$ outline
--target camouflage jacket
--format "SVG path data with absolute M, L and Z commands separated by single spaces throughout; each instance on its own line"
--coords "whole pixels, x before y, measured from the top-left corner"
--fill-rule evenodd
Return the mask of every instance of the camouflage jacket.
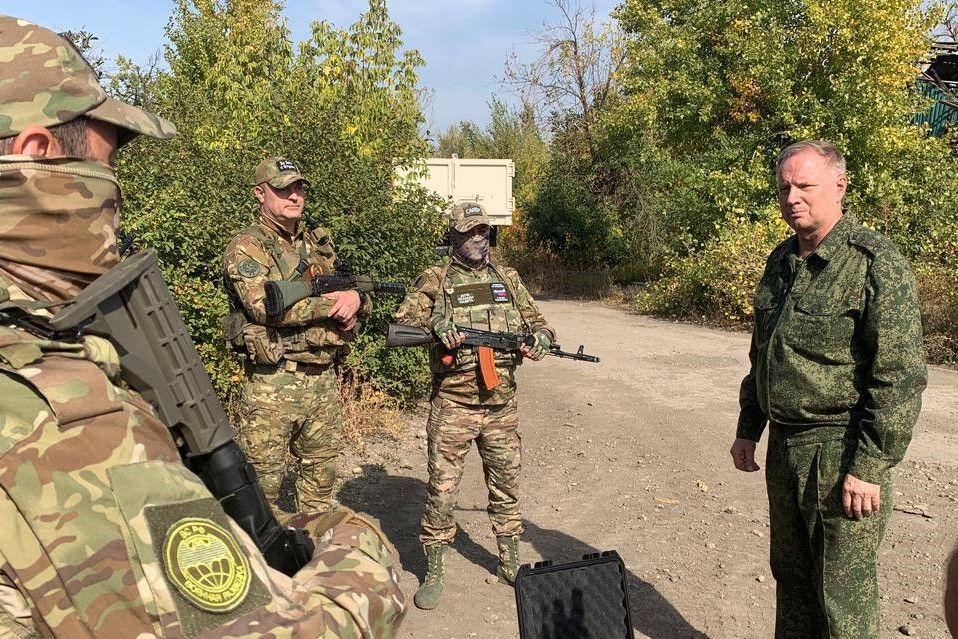
M 515 269 L 490 264 L 480 269 L 471 269 L 454 260 L 450 264 L 430 266 L 417 280 L 395 315 L 397 322 L 432 331 L 436 323 L 449 318 L 458 325 L 486 330 L 531 333 L 543 330 L 555 341 L 555 332 L 545 319 Z M 495 353 L 496 368 L 501 384 L 490 392 L 480 386 L 477 374 L 477 358 L 471 346 L 458 348 L 452 361 L 439 343 L 430 350 L 430 363 L 433 374 L 434 392 L 442 397 L 464 404 L 498 405 L 505 403 L 516 394 L 515 369 L 522 361 L 518 353 Z
M 109 341 L 91 335 L 76 343 L 44 341 L 19 328 L 0 326 L 0 396 L 4 397 L 0 426 L 0 626 L 0 636 L 125 637 L 393 637 L 405 609 L 389 551 L 376 530 L 353 518 L 329 530 L 318 541 L 312 561 L 291 578 L 269 568 L 249 537 L 226 514 L 198 478 L 184 467 L 169 432 L 139 395 L 123 387 L 117 351 Z M 0 279 L 0 301 L 8 290 Z
M 293 238 L 289 238 L 261 219 L 234 237 L 227 248 L 223 263 L 227 290 L 233 310 L 241 312 L 227 318 L 225 329 L 227 341 L 243 343 L 252 362 L 258 364 L 275 364 L 284 359 L 300 362 L 327 364 L 345 355 L 352 334 L 342 330 L 339 322 L 327 316 L 334 302 L 320 297 L 309 297 L 294 304 L 279 318 L 267 318 L 264 303 L 266 282 L 272 280 L 309 280 L 308 270 L 297 271 L 301 263 L 314 267 L 321 274 L 333 274 L 336 254 L 329 232 L 324 227 L 309 231 L 301 222 Z M 359 314 L 368 316 L 372 307 L 370 298 L 363 293 Z
M 742 382 L 737 437 L 758 441 L 768 421 L 803 432 L 820 426 L 824 437 L 848 437 L 858 443 L 848 472 L 865 481 L 876 484 L 882 472 L 898 463 L 903 457 L 919 413 L 926 375 L 923 353 L 921 320 L 914 277 L 908 264 L 888 238 L 859 224 L 851 214 L 845 214 L 813 253 L 803 260 L 797 258 L 797 237 L 782 242 L 770 255 L 754 297 L 755 321 L 750 350 L 751 370 Z

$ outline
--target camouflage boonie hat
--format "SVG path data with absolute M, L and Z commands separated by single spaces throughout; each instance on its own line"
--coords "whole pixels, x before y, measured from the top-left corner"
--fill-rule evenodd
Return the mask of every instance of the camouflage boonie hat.
M 297 181 L 303 181 L 305 185 L 310 186 L 310 181 L 302 176 L 297 165 L 289 159 L 282 157 L 271 157 L 264 160 L 256 167 L 253 185 L 257 186 L 265 182 L 275 188 L 282 189 Z
M 71 121 L 83 115 L 119 126 L 118 141 L 121 146 L 140 133 L 167 140 L 176 134 L 175 126 L 165 120 L 138 108 L 109 97 L 100 85 L 96 74 L 72 43 L 46 28 L 9 16 L 0 16 L 0 59 L 3 63 L 3 76 L 0 80 L 0 138 L 13 137 L 32 124 L 49 127 Z
M 477 226 L 482 225 L 491 226 L 491 221 L 483 207 L 479 204 L 475 202 L 461 202 L 452 208 L 449 218 L 451 227 L 457 231 L 461 232 L 465 232 Z

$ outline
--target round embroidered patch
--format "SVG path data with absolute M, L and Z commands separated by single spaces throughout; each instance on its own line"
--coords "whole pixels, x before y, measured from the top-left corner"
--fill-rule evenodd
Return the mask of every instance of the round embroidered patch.
M 260 272 L 261 267 L 257 262 L 248 258 L 240 262 L 237 268 L 241 275 L 248 278 L 257 276 Z
M 248 594 L 252 578 L 247 557 L 242 553 L 234 535 L 209 519 L 192 517 L 179 520 L 168 529 L 164 542 L 164 569 L 169 579 L 184 597 L 200 609 L 211 612 L 228 612 L 241 604 Z

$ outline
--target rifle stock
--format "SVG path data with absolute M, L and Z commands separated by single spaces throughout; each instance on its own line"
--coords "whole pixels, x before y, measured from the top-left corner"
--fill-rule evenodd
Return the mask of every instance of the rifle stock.
M 388 329 L 386 344 L 387 347 L 404 347 L 426 345 L 430 345 L 436 341 L 431 332 L 418 328 L 394 323 L 390 323 Z
M 264 304 L 267 317 L 279 317 L 290 307 L 303 299 L 336 291 L 356 290 L 368 293 L 381 293 L 404 297 L 406 292 L 405 286 L 398 282 L 385 282 L 375 281 L 367 276 L 320 275 L 308 281 L 293 281 L 283 280 L 266 282 Z

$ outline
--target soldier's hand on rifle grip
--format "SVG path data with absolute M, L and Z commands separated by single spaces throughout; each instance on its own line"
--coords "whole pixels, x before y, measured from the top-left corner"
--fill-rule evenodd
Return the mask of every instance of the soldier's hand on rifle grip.
M 359 292 L 355 290 L 347 290 L 323 294 L 322 297 L 335 302 L 329 312 L 329 317 L 338 320 L 348 330 L 355 326 L 355 318 L 361 304 L 361 298 Z
M 464 344 L 466 337 L 458 331 L 454 323 L 448 319 L 442 319 L 434 324 L 433 331 L 447 349 L 452 350 Z
M 552 342 L 550 336 L 543 331 L 537 331 L 520 344 L 519 348 L 524 357 L 528 357 L 534 361 L 539 361 L 549 352 Z

